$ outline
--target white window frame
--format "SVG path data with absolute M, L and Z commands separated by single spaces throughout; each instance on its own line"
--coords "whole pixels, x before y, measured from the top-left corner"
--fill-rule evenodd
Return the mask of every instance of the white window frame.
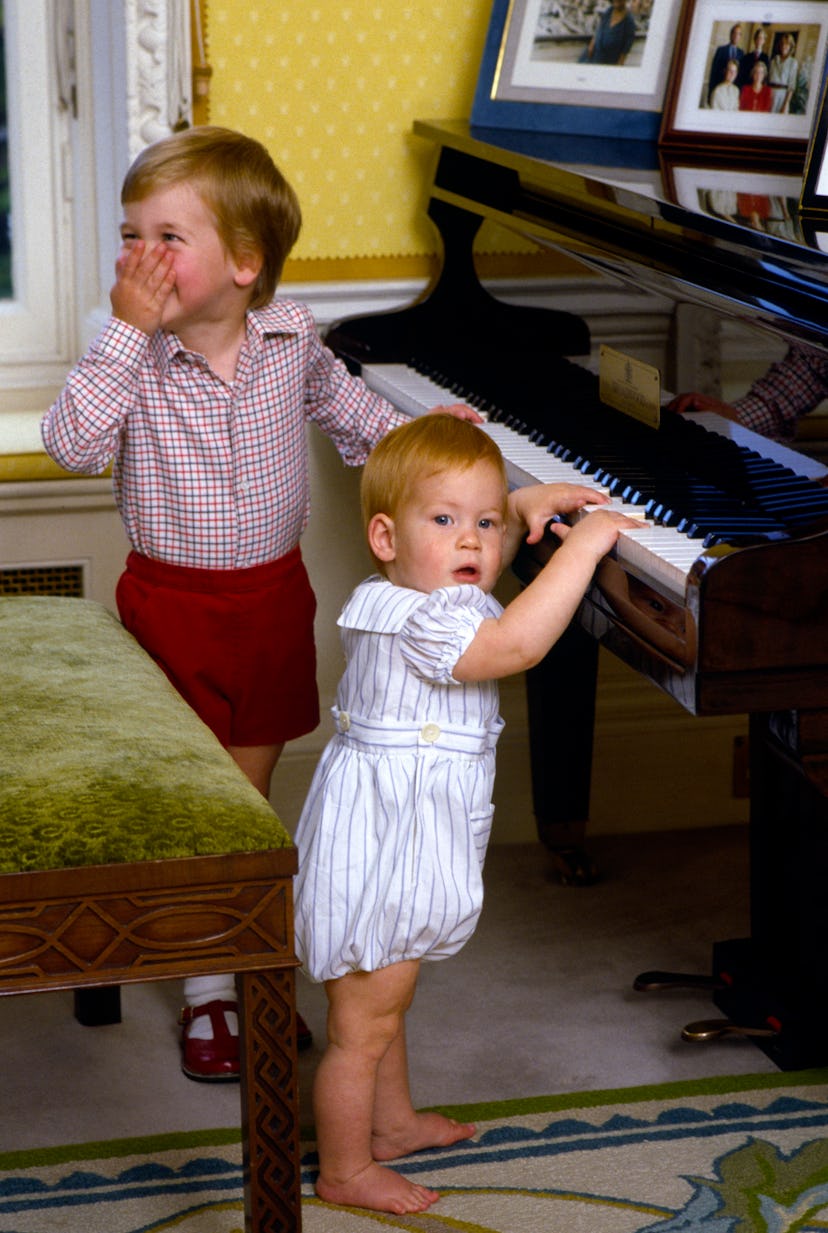
M 52 42 L 49 31 L 49 0 L 4 0 L 12 235 L 12 299 L 0 301 L 0 353 L 3 374 L 2 385 L 37 386 L 67 366 L 74 324 L 71 308 L 71 208 L 65 176 L 67 117 L 58 111 L 51 57 Z
M 13 298 L 0 303 L 0 412 L 52 398 L 70 368 L 108 316 L 120 217 L 119 190 L 129 163 L 145 145 L 168 134 L 181 119 L 191 117 L 190 0 L 4 0 L 13 238 Z

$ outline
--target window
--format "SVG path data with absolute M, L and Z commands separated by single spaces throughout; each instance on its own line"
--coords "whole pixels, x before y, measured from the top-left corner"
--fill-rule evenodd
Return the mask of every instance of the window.
M 0 410 L 47 404 L 71 367 L 108 315 L 119 219 L 118 190 L 127 166 L 144 145 L 168 133 L 190 111 L 189 0 L 0 0 L 0 403 Z
M 47 20 L 48 0 L 3 0 L 2 19 L 4 54 L 3 94 L 4 100 L 3 226 L 6 274 L 0 306 L 0 360 L 4 374 L 3 384 L 38 386 L 65 369 L 71 334 L 71 248 L 68 242 L 69 211 L 61 178 L 61 154 L 66 130 L 56 109 L 49 54 L 52 43 Z
M 8 299 L 11 294 L 9 189 L 7 125 L 5 51 L 3 0 L 0 0 L 0 299 Z

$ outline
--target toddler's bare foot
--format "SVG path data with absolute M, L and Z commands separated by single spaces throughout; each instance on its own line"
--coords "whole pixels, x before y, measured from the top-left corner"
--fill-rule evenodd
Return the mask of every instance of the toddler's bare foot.
M 431 1147 L 448 1146 L 456 1142 L 470 1138 L 475 1134 L 476 1127 L 471 1124 L 462 1123 L 438 1113 L 416 1113 L 413 1119 L 405 1125 L 382 1134 L 374 1134 L 372 1140 L 372 1154 L 375 1161 L 392 1160 Z
M 362 1171 L 343 1182 L 328 1182 L 320 1174 L 315 1186 L 316 1194 L 326 1202 L 398 1214 L 424 1211 L 439 1199 L 439 1193 L 410 1181 L 393 1170 L 371 1163 Z

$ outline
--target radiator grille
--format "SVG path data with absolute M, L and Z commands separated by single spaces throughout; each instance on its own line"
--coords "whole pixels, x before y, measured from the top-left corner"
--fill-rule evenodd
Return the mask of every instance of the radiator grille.
M 84 594 L 84 564 L 66 563 L 52 565 L 8 566 L 0 568 L 0 595 L 40 595 L 83 598 Z

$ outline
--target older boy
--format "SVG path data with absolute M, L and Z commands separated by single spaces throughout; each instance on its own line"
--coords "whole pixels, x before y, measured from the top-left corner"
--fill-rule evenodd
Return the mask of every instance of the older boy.
M 41 425 L 47 452 L 67 469 L 100 472 L 114 459 L 114 494 L 132 549 L 116 592 L 121 619 L 265 796 L 285 742 L 313 730 L 319 719 L 313 635 L 315 601 L 298 546 L 310 512 L 306 424 L 311 420 L 334 441 L 346 464 L 360 465 L 379 439 L 402 418 L 390 404 L 368 390 L 320 341 L 311 314 L 300 304 L 272 299 L 285 260 L 298 235 L 302 216 L 295 194 L 262 145 L 237 132 L 207 125 L 180 132 L 143 150 L 127 173 L 122 192 L 124 215 L 110 320 L 73 372 Z M 235 1079 L 239 1069 L 235 993 L 230 978 L 199 978 L 185 983 L 182 1069 L 190 1078 L 209 1081 Z

